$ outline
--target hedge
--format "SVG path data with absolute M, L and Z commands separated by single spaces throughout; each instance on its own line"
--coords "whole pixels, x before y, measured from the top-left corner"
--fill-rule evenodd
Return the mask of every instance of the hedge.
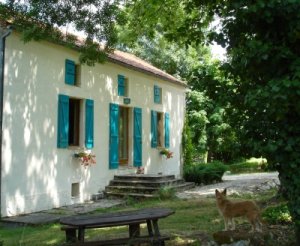
M 209 184 L 222 181 L 222 177 L 224 173 L 224 172 L 228 170 L 228 167 L 221 162 L 213 162 L 208 164 L 200 163 L 196 164 L 188 165 L 184 167 L 184 177 L 185 181 L 190 182 L 194 182 L 197 184 Z

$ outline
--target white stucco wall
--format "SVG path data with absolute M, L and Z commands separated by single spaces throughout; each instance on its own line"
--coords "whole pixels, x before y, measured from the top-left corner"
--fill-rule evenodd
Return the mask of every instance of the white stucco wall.
M 65 59 L 70 59 L 78 62 L 78 54 L 74 51 L 57 45 L 44 42 L 32 42 L 25 44 L 19 40 L 18 34 L 12 34 L 6 39 L 5 62 L 3 124 L 2 156 L 1 216 L 9 216 L 42 210 L 83 201 L 89 199 L 90 195 L 104 189 L 115 174 L 135 173 L 131 162 L 128 167 L 121 167 L 116 170 L 109 170 L 109 103 L 116 103 L 123 106 L 123 97 L 117 96 L 117 75 L 121 74 L 129 78 L 129 96 L 131 100 L 130 107 L 142 107 L 143 137 L 142 141 L 143 155 L 142 161 L 146 173 L 153 174 L 161 173 L 180 175 L 180 159 L 181 137 L 184 118 L 185 88 L 181 86 L 111 63 L 98 64 L 93 67 L 82 66 L 81 87 L 71 86 L 64 83 L 65 71 Z M 57 126 L 58 94 L 64 94 L 71 97 L 94 100 L 94 147 L 92 151 L 96 156 L 97 164 L 85 169 L 73 158 L 74 148 L 62 149 L 57 149 Z M 150 133 L 151 110 L 170 113 L 170 150 L 174 152 L 174 158 L 167 160 L 159 155 L 159 150 L 151 148 Z M 154 83 L 162 88 L 162 104 L 153 104 L 153 89 Z M 71 183 L 80 183 L 80 197 L 76 199 L 71 198 Z M 82 126 L 81 144 L 84 148 L 84 130 Z

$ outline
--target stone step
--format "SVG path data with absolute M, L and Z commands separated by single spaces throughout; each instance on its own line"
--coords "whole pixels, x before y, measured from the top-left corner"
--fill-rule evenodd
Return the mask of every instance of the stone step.
M 186 183 L 183 179 L 179 179 L 175 178 L 175 175 L 163 175 L 157 174 L 159 175 L 147 174 L 130 174 L 128 175 L 115 175 L 113 180 L 111 180 L 109 185 L 105 187 L 104 193 L 106 197 L 128 197 L 144 198 L 157 197 L 160 189 L 167 187 L 174 188 L 176 192 L 192 188 L 196 185 L 193 183 Z
M 174 188 L 176 192 L 177 191 L 180 191 L 193 188 L 194 187 L 194 183 L 188 182 L 185 183 L 177 184 L 177 185 L 158 187 L 146 187 L 126 186 L 107 186 L 105 189 L 104 193 L 108 196 L 116 194 L 118 196 L 120 196 L 120 194 L 125 194 L 124 196 L 128 195 L 129 194 L 139 194 L 138 196 L 146 195 L 147 198 L 149 194 L 150 195 L 154 195 L 152 196 L 155 197 L 157 192 L 162 188 Z M 130 195 L 133 196 L 135 195 Z
M 136 198 L 142 198 L 140 199 L 147 198 L 154 198 L 159 196 L 156 194 L 150 194 L 134 193 L 119 193 L 121 192 L 117 193 L 117 192 L 104 191 L 104 192 L 106 196 L 106 197 L 115 198 L 131 197 Z
M 175 176 L 173 175 L 162 175 L 144 174 L 129 174 L 125 175 L 115 175 L 114 178 L 116 180 L 127 180 L 136 181 L 145 180 L 149 180 L 153 182 L 157 181 L 170 180 L 175 179 Z
M 180 184 L 185 182 L 184 181 L 183 179 L 163 180 L 158 180 L 154 181 L 148 180 L 125 180 L 113 179 L 115 180 L 111 180 L 109 185 L 112 186 L 128 186 L 147 187 L 158 187 L 174 185 Z
M 184 182 L 183 184 L 175 187 L 175 188 L 177 192 L 180 191 L 191 189 L 195 187 L 195 183 L 193 182 Z
M 153 193 L 159 190 L 159 187 L 145 187 L 127 186 L 116 186 L 108 185 L 110 186 L 106 186 L 105 191 L 115 192 L 118 193 L 122 192 L 123 193 L 141 193 L 148 194 Z

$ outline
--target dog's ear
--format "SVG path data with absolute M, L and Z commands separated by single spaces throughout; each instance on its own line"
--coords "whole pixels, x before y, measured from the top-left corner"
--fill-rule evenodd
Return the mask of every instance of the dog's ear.
M 215 193 L 216 195 L 220 193 L 217 188 L 215 191 Z
M 226 195 L 227 191 L 227 189 L 226 187 L 222 193 L 225 195 Z

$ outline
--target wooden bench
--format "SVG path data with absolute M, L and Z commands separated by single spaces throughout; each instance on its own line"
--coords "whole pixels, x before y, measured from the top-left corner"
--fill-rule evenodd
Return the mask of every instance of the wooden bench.
M 152 245 L 165 245 L 165 240 L 170 240 L 169 236 L 161 236 L 158 225 L 158 220 L 174 213 L 172 210 L 163 208 L 154 208 L 152 209 L 144 209 L 132 211 L 113 213 L 98 215 L 78 216 L 74 216 L 61 219 L 60 223 L 62 224 L 61 230 L 65 231 L 66 237 L 66 245 L 138 245 L 142 243 L 146 243 Z M 88 229 L 108 227 L 113 227 L 116 226 L 129 226 L 129 237 L 96 241 L 84 241 L 85 230 Z M 140 225 L 145 223 L 147 224 L 148 234 L 144 236 L 140 236 Z

